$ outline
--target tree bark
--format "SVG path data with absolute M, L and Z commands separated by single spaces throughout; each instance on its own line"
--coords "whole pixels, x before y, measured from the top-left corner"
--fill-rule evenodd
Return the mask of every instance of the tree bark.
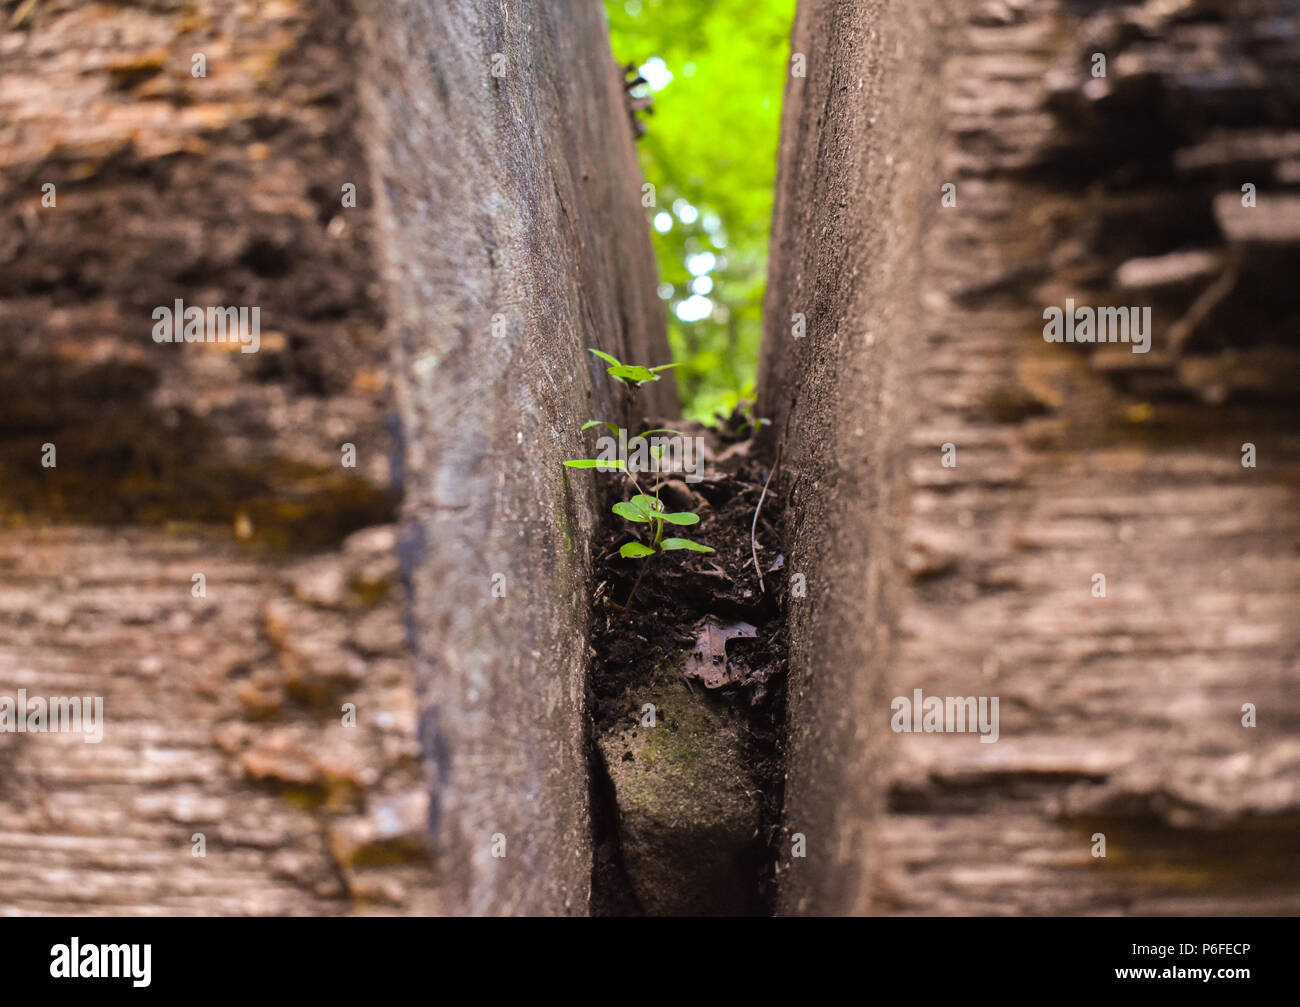
M 0 232 L 0 509 L 0 694 L 103 696 L 107 724 L 99 746 L 68 737 L 0 734 L 0 907 L 24 913 L 585 913 L 590 870 L 583 698 L 594 477 L 559 465 L 592 450 L 582 420 L 630 416 L 588 345 L 640 364 L 668 359 L 628 115 L 599 6 L 418 4 L 315 1 L 243 17 L 235 4 L 158 1 L 122 8 L 42 0 L 0 41 L 0 189 L 8 215 Z M 191 305 L 257 305 L 263 314 L 260 350 L 153 342 L 151 310 L 179 298 Z M 671 376 L 641 393 L 637 411 L 674 412 Z M 44 444 L 55 444 L 58 467 L 41 466 Z M 41 205 L 46 181 L 56 184 L 57 203 Z M 507 74 L 490 76 L 499 51 Z
M 792 81 L 785 117 L 761 393 L 785 435 L 792 569 L 807 574 L 808 598 L 791 598 L 791 729 L 787 829 L 806 834 L 808 857 L 783 864 L 783 911 L 946 914 L 1295 913 L 1300 797 L 1294 680 L 1299 589 L 1294 357 L 1286 343 L 1295 298 L 1278 270 L 1294 270 L 1300 245 L 1277 209 L 1287 198 L 1287 122 L 1294 122 L 1296 52 L 1271 31 L 1287 4 L 1201 4 L 1194 20 L 1158 4 L 1086 9 L 1044 0 L 1014 5 L 951 4 L 929 33 L 940 59 L 917 107 L 889 90 L 856 98 L 854 44 L 880 36 L 863 75 L 907 80 L 931 48 L 905 47 L 907 66 L 889 62 L 900 5 L 883 5 L 868 27 L 826 5 L 802 4 L 793 48 L 810 50 L 808 82 Z M 1153 351 L 1044 343 L 1042 310 L 1069 297 L 1091 305 L 1154 304 Z M 891 731 L 892 697 L 1000 697 L 1000 739 Z M 1252 291 L 1228 294 L 1190 338 L 1170 339 L 1194 302 L 1234 260 Z M 1220 210 L 1259 178 L 1261 219 Z M 898 218 L 913 181 L 924 193 L 925 223 Z M 787 323 L 792 311 L 808 312 L 808 338 L 791 340 Z M 1108 55 L 1108 77 L 1091 78 L 1092 52 Z M 1178 58 L 1195 38 L 1200 56 L 1194 73 Z M 1272 220 L 1264 238 L 1236 220 Z M 1243 727 L 1243 704 L 1254 704 L 1259 727 Z M 1268 461 L 1244 468 L 1245 443 Z M 956 205 L 942 206 L 943 184 L 953 183 Z M 1234 67 L 1261 66 L 1246 86 Z M 932 106 L 943 130 L 922 127 Z M 924 290 L 919 315 L 907 292 Z
M 568 6 L 522 2 L 486 10 L 476 3 L 380 5 L 368 103 L 375 125 L 373 153 L 383 226 L 391 336 L 405 463 L 404 562 L 412 593 L 410 620 L 422 697 L 422 742 L 433 783 L 431 826 L 441 859 L 456 876 L 456 905 L 472 913 L 586 913 L 591 871 L 585 704 L 590 558 L 598 474 L 562 468 L 564 458 L 589 457 L 593 436 L 578 431 L 585 419 L 625 419 L 632 410 L 589 347 L 600 348 L 627 362 L 657 364 L 669 357 L 630 124 L 602 13 L 595 2 Z M 672 415 L 677 403 L 670 377 L 638 391 L 637 411 Z
M 102 697 L 106 724 L 98 745 L 68 734 L 0 734 L 0 904 L 6 912 L 117 914 L 321 914 L 445 911 L 424 839 L 426 797 L 417 750 L 414 678 L 402 636 L 386 411 L 387 365 L 357 98 L 355 11 L 331 0 L 241 17 L 236 3 L 108 5 L 42 0 L 0 40 L 0 189 L 6 218 L 0 226 L 0 695 Z M 185 304 L 260 307 L 260 347 L 154 343 L 152 308 Z M 343 185 L 357 184 L 357 205 L 344 206 Z M 356 708 L 356 726 L 344 727 L 344 702 Z M 356 467 L 344 467 L 344 444 L 355 448 Z
M 907 388 L 903 370 L 919 324 L 920 189 L 931 176 L 936 133 L 930 47 L 937 41 L 919 5 L 870 3 L 852 6 L 825 1 L 800 3 L 791 40 L 792 57 L 805 56 L 807 77 L 792 76 L 786 88 L 759 387 L 759 415 L 770 417 L 784 444 L 782 485 L 788 494 L 790 573 L 806 577 L 806 596 L 789 598 L 790 728 L 785 825 L 791 844 L 802 834 L 808 856 L 783 859 L 782 908 L 785 912 L 842 913 L 865 909 L 874 855 L 870 852 L 880 811 L 881 736 L 879 718 L 900 585 L 893 572 L 900 556 L 903 416 Z

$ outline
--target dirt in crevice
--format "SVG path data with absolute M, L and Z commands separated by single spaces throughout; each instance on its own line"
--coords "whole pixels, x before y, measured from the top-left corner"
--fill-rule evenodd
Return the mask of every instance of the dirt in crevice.
M 641 486 L 651 493 L 656 485 L 669 509 L 695 511 L 701 523 L 673 531 L 717 550 L 710 554 L 679 551 L 654 555 L 629 608 L 624 609 L 641 564 L 618 555 L 621 544 L 647 535 L 610 512 L 610 506 L 639 492 L 625 475 L 598 475 L 602 482 L 602 518 L 594 545 L 594 587 L 588 693 L 592 735 L 590 751 L 594 859 L 591 911 L 596 916 L 643 915 L 623 866 L 614 789 L 594 738 L 635 714 L 626 699 L 629 690 L 650 684 L 657 668 L 691 648 L 699 624 L 709 614 L 724 622 L 745 621 L 756 628 L 754 638 L 732 638 L 726 645 L 727 667 L 735 683 L 711 691 L 694 681 L 693 690 L 709 693 L 738 712 L 747 726 L 746 768 L 754 788 L 761 793 L 761 824 L 754 851 L 753 891 L 745 899 L 760 914 L 770 914 L 775 904 L 775 872 L 783 797 L 786 720 L 787 643 L 785 633 L 787 562 L 783 546 L 784 518 L 778 469 L 766 491 L 755 535 L 764 588 L 755 573 L 751 548 L 751 527 L 771 462 L 760 457 L 754 442 L 737 436 L 738 415 L 719 432 L 706 432 L 718 458 L 706 466 L 707 478 L 695 484 L 637 476 Z

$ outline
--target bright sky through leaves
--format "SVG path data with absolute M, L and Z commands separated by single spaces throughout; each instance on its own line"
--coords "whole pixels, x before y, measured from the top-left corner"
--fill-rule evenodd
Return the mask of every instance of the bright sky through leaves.
M 649 213 L 667 310 L 670 337 L 687 415 L 706 420 L 717 409 L 728 413 L 756 373 L 782 95 L 788 74 L 789 38 L 795 0 L 606 0 L 614 54 L 620 63 L 637 63 L 654 96 L 654 114 L 641 113 L 649 129 L 637 144 L 645 179 L 656 186 L 657 204 Z

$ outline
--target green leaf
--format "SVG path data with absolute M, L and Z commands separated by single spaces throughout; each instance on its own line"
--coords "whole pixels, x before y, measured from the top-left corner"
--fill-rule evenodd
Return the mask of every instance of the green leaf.
M 619 432 L 619 428 L 614 424 L 607 421 L 595 420 L 590 420 L 582 424 L 581 431 L 585 431 L 596 426 L 604 426 L 617 436 Z
M 666 551 L 679 550 L 684 549 L 704 553 L 712 553 L 716 550 L 712 548 L 685 538 L 666 538 L 661 542 L 662 549 Z
M 621 366 L 620 361 L 608 354 L 593 348 L 589 348 L 589 351 L 600 358 L 609 363 L 616 366 Z
M 618 379 L 626 382 L 639 384 L 659 380 L 657 376 L 647 368 L 637 365 L 630 365 L 619 364 L 608 369 L 608 373 Z
M 631 502 L 648 513 L 657 513 L 663 509 L 663 505 L 658 499 L 653 496 L 642 494 L 638 494 L 631 497 Z
M 652 372 L 656 372 L 677 367 L 683 365 L 679 362 L 677 363 L 672 363 L 665 365 L 661 365 L 650 369 Z
M 627 520 L 640 523 L 646 523 L 650 521 L 650 516 L 646 513 L 644 509 L 637 506 L 630 502 L 620 502 L 614 504 L 612 508 L 613 513 Z
M 657 428 L 644 431 L 637 435 L 638 438 L 642 438 L 659 433 L 666 433 L 678 436 L 686 436 L 682 431 L 669 428 Z
M 618 470 L 626 472 L 626 464 L 620 460 L 590 459 L 575 459 L 573 460 L 566 460 L 562 463 L 568 467 L 583 469 L 598 469 L 604 471 Z
M 629 542 L 620 547 L 620 555 L 625 558 L 643 558 L 652 555 L 657 551 L 654 548 L 646 546 L 638 542 Z
M 698 524 L 700 519 L 698 514 L 687 512 L 678 512 L 674 513 L 666 513 L 659 515 L 663 520 L 674 525 L 685 526 Z

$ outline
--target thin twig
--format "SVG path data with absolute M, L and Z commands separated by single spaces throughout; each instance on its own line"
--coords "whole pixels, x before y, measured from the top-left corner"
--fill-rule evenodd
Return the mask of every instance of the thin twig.
M 649 557 L 641 564 L 641 568 L 630 592 L 627 600 L 622 608 L 625 613 L 629 611 L 636 591 L 640 584 L 649 565 Z
M 1229 261 L 1222 274 L 1197 297 L 1183 317 L 1179 318 L 1169 329 L 1166 341 L 1167 351 L 1174 356 L 1180 355 L 1184 344 L 1211 313 L 1234 289 L 1238 278 L 1238 265 L 1235 259 Z
M 774 463 L 764 484 L 755 512 L 751 527 L 751 552 L 760 588 L 760 592 L 766 594 L 760 565 L 757 558 L 756 537 L 756 529 L 760 512 L 770 483 L 780 463 L 782 445 L 779 445 Z

